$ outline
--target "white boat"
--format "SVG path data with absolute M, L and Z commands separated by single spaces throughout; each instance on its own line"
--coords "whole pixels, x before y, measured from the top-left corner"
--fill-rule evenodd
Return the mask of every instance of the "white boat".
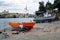
M 51 22 L 55 20 L 56 15 L 54 14 L 50 16 L 38 17 L 34 18 L 34 20 L 36 23 L 45 22 Z

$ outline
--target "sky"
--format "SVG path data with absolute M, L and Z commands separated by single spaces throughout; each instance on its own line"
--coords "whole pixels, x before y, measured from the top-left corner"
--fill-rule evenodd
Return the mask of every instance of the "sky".
M 40 1 L 44 1 L 45 5 L 48 0 L 4 0 L 0 0 L 0 12 L 2 12 L 4 10 L 9 10 L 9 12 L 10 12 L 14 13 L 12 12 L 17 13 L 28 13 L 32 14 L 36 11 L 38 10 L 39 4 Z M 54 1 L 55 0 L 53 0 L 49 0 L 52 4 Z M 26 9 L 27 7 L 27 11 Z

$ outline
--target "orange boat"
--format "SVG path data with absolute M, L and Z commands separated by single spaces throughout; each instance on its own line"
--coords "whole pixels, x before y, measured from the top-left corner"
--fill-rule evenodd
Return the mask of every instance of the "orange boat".
M 19 27 L 20 23 L 9 22 L 9 25 L 14 28 L 15 28 Z
M 23 24 L 22 22 L 23 26 L 29 29 L 30 31 L 32 29 L 35 24 L 35 22 L 23 22 Z M 22 23 L 18 23 L 9 22 L 9 25 L 14 28 L 20 27 L 18 26 Z
M 23 22 L 23 26 L 29 28 L 27 29 L 31 30 L 35 24 L 35 22 Z

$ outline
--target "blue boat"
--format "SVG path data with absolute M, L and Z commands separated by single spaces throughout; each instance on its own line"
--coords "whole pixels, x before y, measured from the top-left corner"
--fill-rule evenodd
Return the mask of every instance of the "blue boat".
M 38 17 L 34 18 L 34 21 L 37 23 L 43 22 L 41 23 L 50 22 L 51 22 L 55 20 L 56 15 L 55 14 L 47 17 Z

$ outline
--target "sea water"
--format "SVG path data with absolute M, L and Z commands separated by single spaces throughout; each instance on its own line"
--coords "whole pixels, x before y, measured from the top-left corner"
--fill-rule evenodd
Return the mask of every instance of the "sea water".
M 10 28 L 11 26 L 10 27 L 9 22 L 21 22 L 19 23 L 24 22 L 28 22 L 33 21 L 34 18 L 0 18 L 0 30 L 4 29 L 5 28 Z

